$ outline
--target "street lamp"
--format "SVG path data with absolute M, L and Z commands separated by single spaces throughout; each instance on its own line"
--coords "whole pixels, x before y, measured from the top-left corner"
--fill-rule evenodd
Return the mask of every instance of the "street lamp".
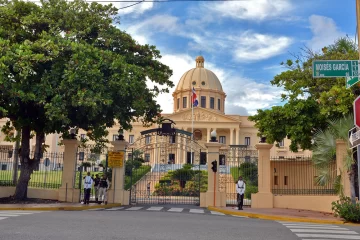
M 210 134 L 211 137 L 210 142 L 217 142 L 216 138 L 217 136 L 216 130 L 214 129 Z
M 70 132 L 70 138 L 72 139 L 76 139 L 76 129 L 74 128 L 70 128 L 69 134 Z
M 117 140 L 122 141 L 124 141 L 124 137 L 123 134 L 124 133 L 122 127 L 120 130 L 119 128 L 118 134 L 119 132 Z

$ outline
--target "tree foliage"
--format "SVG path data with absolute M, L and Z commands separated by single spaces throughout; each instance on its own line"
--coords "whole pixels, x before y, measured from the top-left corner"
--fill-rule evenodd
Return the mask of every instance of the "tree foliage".
M 21 131 L 21 172 L 15 195 L 19 199 L 25 198 L 27 185 L 31 174 L 39 162 L 39 154 L 43 149 L 46 133 L 62 132 L 66 138 L 69 128 L 89 130 L 88 135 L 90 139 L 105 145 L 104 137 L 107 133 L 106 128 L 114 125 L 116 120 L 124 129 L 130 129 L 132 120 L 136 119 L 146 124 L 155 122 L 160 112 L 160 107 L 154 99 L 159 93 L 168 91 L 173 84 L 169 79 L 172 73 L 167 66 L 159 62 L 161 54 L 154 46 L 140 45 L 127 34 L 116 27 L 119 22 L 116 9 L 110 5 L 105 6 L 94 2 L 90 3 L 80 0 L 69 2 L 65 0 L 41 0 L 39 5 L 31 2 L 0 0 L 0 117 L 8 118 L 12 126 Z M 36 144 L 34 157 L 30 156 L 30 140 L 32 131 L 36 132 Z M 153 88 L 146 87 L 148 79 L 156 84 Z
M 296 152 L 298 148 L 307 149 L 311 149 L 312 145 L 312 139 L 315 132 L 321 129 L 325 129 L 327 125 L 327 120 L 340 118 L 352 112 L 352 103 L 354 99 L 354 95 L 359 89 L 359 85 L 354 86 L 348 90 L 345 85 L 345 78 L 312 78 L 312 64 L 313 60 L 358 60 L 357 45 L 348 38 L 341 38 L 331 45 L 323 48 L 320 53 L 316 53 L 307 48 L 303 49 L 299 55 L 294 55 L 295 60 L 288 60 L 282 64 L 287 70 L 275 76 L 270 84 L 283 88 L 282 100 L 286 103 L 282 106 L 278 106 L 265 110 L 258 110 L 256 115 L 249 117 L 249 119 L 255 122 L 255 126 L 259 128 L 260 135 L 264 135 L 269 143 L 279 142 L 288 137 L 291 141 L 290 149 Z

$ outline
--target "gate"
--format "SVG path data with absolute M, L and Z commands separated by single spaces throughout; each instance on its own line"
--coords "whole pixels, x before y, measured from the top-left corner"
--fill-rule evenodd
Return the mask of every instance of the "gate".
M 236 183 L 239 176 L 242 176 L 245 181 L 246 185 L 244 200 L 244 205 L 251 205 L 251 193 L 256 193 L 258 190 L 258 151 L 249 147 L 251 146 L 244 145 L 231 145 L 225 149 L 220 149 L 219 164 L 219 190 L 222 192 L 226 192 L 226 205 L 236 205 L 237 203 Z
M 126 150 L 125 179 L 125 190 L 130 190 L 130 204 L 190 204 L 199 205 L 200 201 L 200 191 L 205 192 L 207 189 L 207 176 L 206 153 L 199 144 L 192 140 L 192 134 L 189 132 L 173 128 L 174 123 L 169 119 L 170 123 L 163 123 L 161 128 L 152 129 L 141 132 L 141 136 L 133 143 L 130 144 Z

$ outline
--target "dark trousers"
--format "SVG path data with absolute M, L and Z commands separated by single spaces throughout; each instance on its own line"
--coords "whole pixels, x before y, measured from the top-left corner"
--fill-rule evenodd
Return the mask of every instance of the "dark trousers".
M 84 202 L 85 204 L 89 204 L 90 196 L 91 189 L 90 188 L 88 189 L 84 189 Z
M 237 199 L 238 209 L 242 209 L 243 208 L 243 204 L 244 194 L 240 195 L 241 194 L 237 194 Z

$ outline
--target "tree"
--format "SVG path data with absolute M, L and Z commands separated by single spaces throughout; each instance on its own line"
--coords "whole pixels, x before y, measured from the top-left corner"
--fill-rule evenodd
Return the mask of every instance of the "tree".
M 279 142 L 288 137 L 291 141 L 290 149 L 295 152 L 299 147 L 303 149 L 311 149 L 313 136 L 316 131 L 327 128 L 327 120 L 340 118 L 352 112 L 352 103 L 354 99 L 354 95 L 359 89 L 359 85 L 355 86 L 350 89 L 345 88 L 345 78 L 318 78 L 314 79 L 312 76 L 312 60 L 354 60 L 358 59 L 357 45 L 348 38 L 341 38 L 331 45 L 323 48 L 321 53 L 316 53 L 307 48 L 303 49 L 300 55 L 294 55 L 296 61 L 288 60 L 282 64 L 287 70 L 275 76 L 270 84 L 283 88 L 284 92 L 281 97 L 286 103 L 282 106 L 278 106 L 265 110 L 258 110 L 256 115 L 249 117 L 250 120 L 255 122 L 255 126 L 259 128 L 259 135 L 265 135 L 268 143 Z
M 104 138 L 107 133 L 106 128 L 114 125 L 116 120 L 124 129 L 131 129 L 131 121 L 140 121 L 146 125 L 157 121 L 161 108 L 154 99 L 159 93 L 168 91 L 173 84 L 169 79 L 172 73 L 168 67 L 157 60 L 162 57 L 159 51 L 153 46 L 137 44 L 130 36 L 116 27 L 119 22 L 116 9 L 110 5 L 105 6 L 94 2 L 90 4 L 82 0 L 70 2 L 63 0 L 41 0 L 40 5 L 30 2 L 15 0 L 0 0 L 0 81 L 0 117 L 9 119 L 11 123 L 4 126 L 3 131 L 8 132 L 13 128 L 21 130 L 21 149 L 20 153 L 21 171 L 15 194 L 15 199 L 24 199 L 31 174 L 39 163 L 41 154 L 44 149 L 45 134 L 59 132 L 63 133 L 63 138 L 69 138 L 69 128 L 83 129 L 88 131 L 88 137 L 103 146 L 107 142 Z M 30 140 L 32 131 L 36 132 L 36 143 L 34 155 L 30 153 Z M 146 84 L 147 80 L 154 82 L 155 87 L 150 89 Z
M 348 138 L 348 130 L 354 126 L 354 117 L 351 113 L 350 115 L 334 120 L 328 120 L 328 127 L 324 130 L 319 130 L 315 135 L 314 140 L 314 144 L 312 160 L 319 173 L 317 180 L 318 185 L 323 185 L 327 183 L 332 181 L 337 188 L 338 192 L 342 195 L 342 187 L 339 181 L 342 176 L 338 176 L 338 177 L 334 179 L 330 178 L 336 174 L 331 172 L 331 165 L 336 163 L 336 140 L 340 139 L 345 141 L 347 144 L 347 154 L 345 158 L 345 162 L 344 166 L 337 166 L 337 168 L 344 168 L 347 172 L 349 176 L 350 183 L 351 199 L 355 202 L 355 177 L 356 171 L 357 166 L 354 160 L 352 151 L 350 148 Z

